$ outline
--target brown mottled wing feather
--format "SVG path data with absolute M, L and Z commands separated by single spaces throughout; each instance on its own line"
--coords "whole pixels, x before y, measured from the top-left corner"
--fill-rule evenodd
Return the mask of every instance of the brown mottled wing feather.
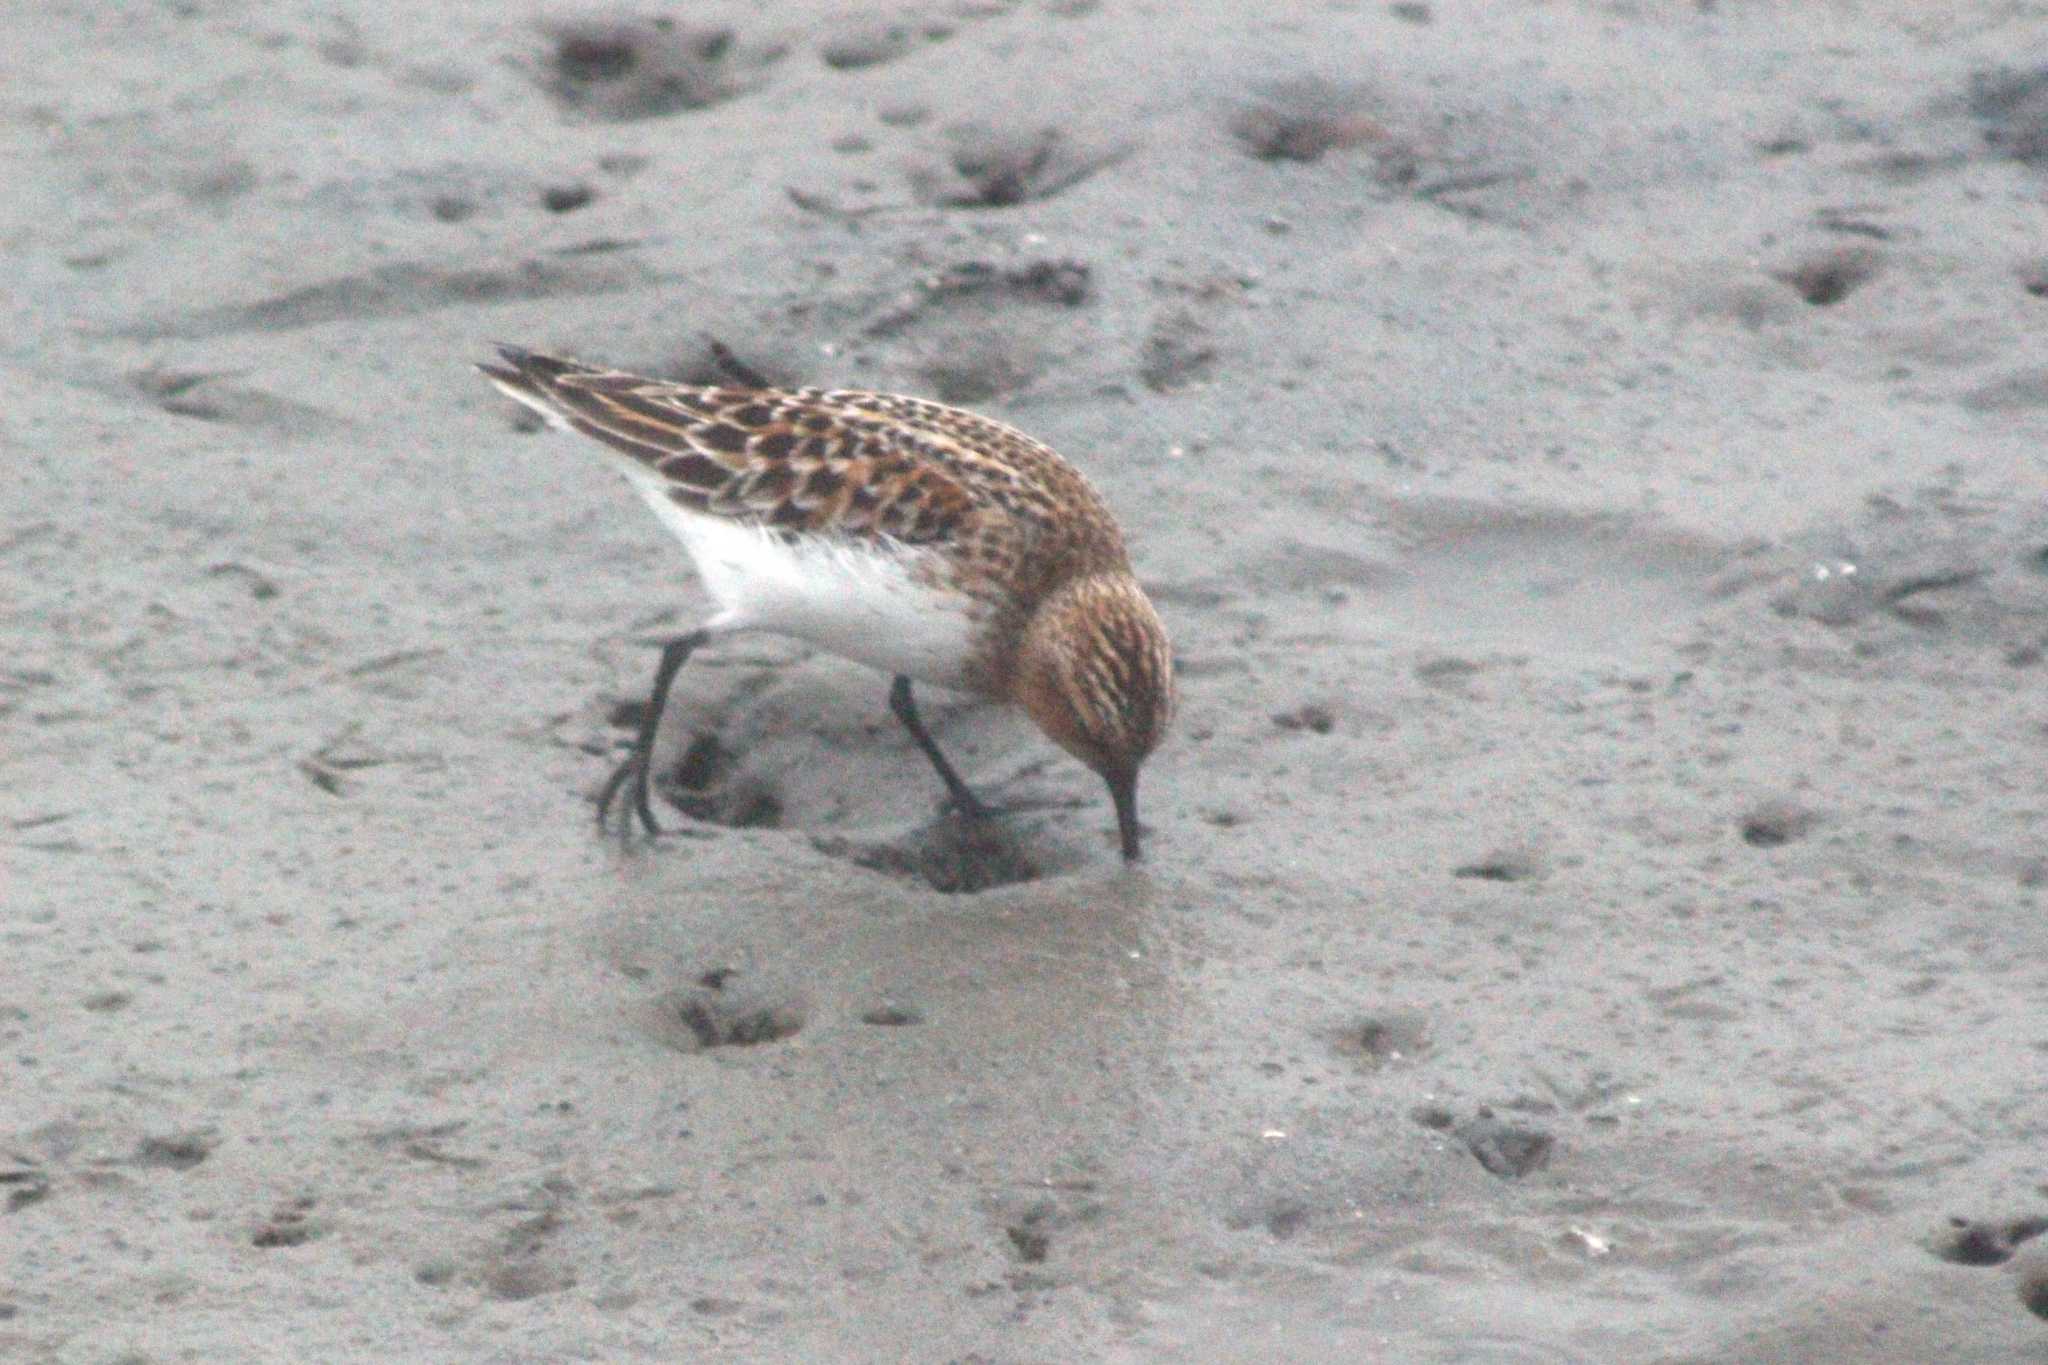
M 1004 423 L 968 411 L 917 398 L 873 392 L 805 390 L 830 406 L 884 424 L 896 445 L 940 464 L 984 504 L 997 508 L 1040 533 L 1071 533 L 1121 563 L 1124 553 L 1111 515 L 1087 480 L 1051 448 Z
M 1072 540 L 1070 564 L 1116 568 L 1126 560 L 1113 520 L 1087 482 L 1051 449 L 1003 423 L 940 404 L 891 394 L 817 389 L 787 390 L 689 386 L 504 347 L 505 366 L 478 367 L 502 387 L 657 472 L 672 485 L 671 497 L 693 509 L 789 529 L 886 536 L 916 545 L 952 541 L 992 571 L 1019 565 L 1026 545 L 1053 534 Z
M 516 396 L 539 403 L 570 426 L 626 454 L 668 480 L 674 500 L 695 510 L 797 531 L 830 529 L 844 534 L 885 536 L 915 544 L 944 541 L 964 532 L 976 517 L 976 500 L 944 463 L 893 439 L 889 419 L 831 402 L 818 392 L 692 386 L 659 381 L 505 347 L 507 367 L 480 366 L 484 373 Z

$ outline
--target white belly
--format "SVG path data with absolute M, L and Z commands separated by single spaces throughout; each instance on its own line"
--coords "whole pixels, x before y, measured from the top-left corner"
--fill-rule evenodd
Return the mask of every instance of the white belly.
M 744 523 L 685 509 L 669 499 L 665 482 L 636 467 L 626 472 L 666 526 L 684 542 L 718 611 L 705 625 L 714 632 L 760 630 L 800 639 L 841 657 L 938 686 L 960 687 L 973 636 L 972 599 L 919 581 L 914 569 L 931 552 L 909 547 L 877 547 L 826 537 L 793 538 Z

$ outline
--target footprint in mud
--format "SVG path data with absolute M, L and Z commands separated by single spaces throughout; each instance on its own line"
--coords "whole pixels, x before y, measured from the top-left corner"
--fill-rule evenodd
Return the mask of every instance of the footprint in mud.
M 1527 1125 L 1504 1122 L 1483 1106 L 1476 1118 L 1457 1127 L 1455 1134 L 1485 1170 L 1503 1179 L 1519 1179 L 1548 1165 L 1555 1148 L 1555 1138 L 1547 1131 Z
M 1995 154 L 2033 166 L 2048 166 L 2048 65 L 2028 71 L 2000 70 L 1980 73 L 1972 79 L 1967 98 L 1968 109 L 1981 125 L 1985 142 Z
M 1927 1243 L 1929 1250 L 1940 1259 L 1965 1266 L 1988 1267 L 2002 1265 L 2013 1259 L 2021 1246 L 2048 1232 L 2048 1217 L 2032 1216 L 2005 1220 L 1950 1217 L 1947 1226 L 1932 1236 Z
M 993 1220 L 1000 1226 L 1002 1250 L 1019 1269 L 1011 1274 L 1013 1288 L 1042 1283 L 1040 1273 L 1022 1268 L 1042 1266 L 1054 1258 L 1067 1233 L 1101 1219 L 1105 1206 L 1082 1189 L 1020 1203 L 1010 1202 L 992 1211 Z
M 223 425 L 265 428 L 283 434 L 311 435 L 326 432 L 336 425 L 336 418 L 323 410 L 234 382 L 235 376 L 227 373 L 165 369 L 154 365 L 129 372 L 125 378 L 130 388 L 161 411 L 176 416 Z
M 1373 101 L 1364 89 L 1311 79 L 1278 84 L 1232 115 L 1228 129 L 1244 152 L 1262 161 L 1314 162 L 1333 151 L 1364 147 L 1381 159 L 1384 177 L 1397 181 L 1414 178 L 1413 155 L 1399 145 L 1387 127 L 1367 111 Z
M 1208 377 L 1216 366 L 1217 350 L 1211 329 L 1191 311 L 1174 307 L 1155 320 L 1145 340 L 1139 367 L 1139 377 L 1146 387 L 1156 393 L 1167 393 L 1193 385 Z
M 552 21 L 542 27 L 553 45 L 542 72 L 542 85 L 566 111 L 599 121 L 629 122 L 711 107 L 742 92 L 745 86 L 732 68 L 734 34 L 729 28 L 684 26 L 667 17 L 648 19 L 620 15 Z
M 942 41 L 953 33 L 949 25 L 936 22 L 920 25 L 863 18 L 844 21 L 835 26 L 819 44 L 818 55 L 825 66 L 838 71 L 857 71 L 879 66 L 898 59 L 913 51 L 920 39 L 930 42 Z
M 1042 349 L 1018 337 L 995 337 L 963 339 L 957 347 L 926 361 L 918 370 L 924 386 L 940 402 L 969 406 L 982 405 L 1025 388 L 1045 372 L 1049 361 Z
M 2039 523 L 1962 519 L 1931 492 L 1905 501 L 1873 499 L 1871 512 L 1853 524 L 1816 536 L 1787 556 L 1768 601 L 1771 610 L 1782 617 L 1809 619 L 1834 628 L 1853 628 L 1866 637 L 1935 644 L 1946 649 L 1972 643 L 2007 651 L 2036 637 L 2048 621 L 2048 585 L 2041 574 Z
M 1554 153 L 1543 144 L 1548 129 L 1503 111 L 1462 103 L 1455 92 L 1308 75 L 1256 87 L 1228 117 L 1225 130 L 1240 152 L 1263 162 L 1305 164 L 1330 159 L 1360 170 L 1372 185 L 1473 220 L 1511 220 L 1524 217 L 1535 207 L 1528 196 L 1541 179 L 1532 168 Z
M 578 1281 L 576 1273 L 553 1241 L 567 1223 L 562 1209 L 575 1193 L 566 1181 L 552 1177 L 543 1181 L 538 1194 L 513 1201 L 507 1208 L 530 1209 L 539 1203 L 539 1211 L 514 1223 L 483 1258 L 479 1277 L 486 1294 L 495 1299 L 512 1303 L 572 1289 Z
M 1045 875 L 1037 861 L 1003 829 L 1001 815 L 987 822 L 949 814 L 895 842 L 867 842 L 836 836 L 816 836 L 812 843 L 820 852 L 853 862 L 857 866 L 920 883 L 943 894 L 970 894 L 1038 879 Z
M 1055 363 L 1048 311 L 1079 308 L 1092 296 L 1092 271 L 1086 263 L 1070 260 L 1039 260 L 1008 268 L 979 260 L 960 263 L 922 281 L 865 326 L 865 337 L 901 341 L 924 386 L 942 401 L 977 405 L 1027 387 Z
M 981 260 L 962 261 L 919 281 L 916 287 L 863 327 L 864 336 L 886 338 L 900 335 L 933 318 L 962 313 L 1001 314 L 1020 306 L 1077 307 L 1089 301 L 1093 291 L 1093 271 L 1087 263 L 1070 259 L 1039 259 L 1008 267 Z
M 1946 1225 L 1929 1236 L 1922 1244 L 1937 1258 L 1961 1266 L 1984 1268 L 2011 1265 L 2016 1274 L 2018 1296 L 2023 1307 L 2036 1316 L 2048 1320 L 2048 1254 L 2028 1245 L 2048 1232 L 2048 1216 L 2035 1215 L 2008 1219 L 1979 1219 L 1951 1216 Z
M 778 1042 L 793 1036 L 804 1027 L 808 1008 L 799 996 L 744 982 L 732 968 L 718 968 L 703 973 L 692 988 L 668 992 L 656 1000 L 653 1032 L 662 1041 L 680 1051 L 692 1053 L 723 1047 L 749 1047 Z
M 952 148 L 945 171 L 922 169 L 911 173 L 912 189 L 922 201 L 942 207 L 993 209 L 1052 199 L 1130 154 L 1128 145 L 1106 147 L 1080 146 L 1056 127 L 1024 132 L 978 126 L 956 128 L 951 135 Z
M 1053 760 L 1040 756 L 980 785 L 980 795 L 997 806 L 988 819 L 970 819 L 946 807 L 933 815 L 941 794 L 928 765 L 892 719 L 875 716 L 861 694 L 843 686 L 842 666 L 827 661 L 819 669 L 776 663 L 747 670 L 720 707 L 721 719 L 693 736 L 678 759 L 658 765 L 651 783 L 659 805 L 688 818 L 662 820 L 663 828 L 688 839 L 713 837 L 708 828 L 802 832 L 818 852 L 945 893 L 973 893 L 1040 878 L 1082 861 L 1046 817 L 1048 811 L 1098 811 L 1098 795 L 1069 794 L 1038 777 Z M 1004 726 L 1017 719 L 969 705 L 959 717 L 934 709 L 926 713 L 947 750 L 985 762 L 1008 747 Z M 631 699 L 613 702 L 608 719 L 625 736 L 638 734 L 646 703 Z M 580 744 L 585 753 L 623 758 L 624 742 Z
M 251 1244 L 259 1248 L 269 1249 L 297 1247 L 315 1239 L 324 1231 L 311 1215 L 317 1201 L 312 1196 L 301 1196 L 277 1205 L 270 1215 L 259 1223 L 251 1234 Z

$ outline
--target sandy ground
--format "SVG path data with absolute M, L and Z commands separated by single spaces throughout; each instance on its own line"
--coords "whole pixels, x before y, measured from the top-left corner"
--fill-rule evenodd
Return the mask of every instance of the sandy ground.
M 456 1360 L 2046 1361 L 2048 1189 L 2048 9 L 2039 4 L 1285 3 L 986 0 L 858 12 L 822 3 L 679 4 L 661 21 L 490 0 L 431 6 L 73 1 L 0 14 L 0 878 L 0 1357 L 23 1361 Z M 772 640 L 734 642 L 690 665 L 664 745 L 677 836 L 622 852 L 589 812 L 663 638 L 701 608 L 679 550 L 590 450 L 531 430 L 467 368 L 498 338 L 676 375 L 703 374 L 710 336 L 778 377 L 935 393 L 1008 417 L 1071 454 L 1121 511 L 1182 658 L 1184 719 L 1147 776 L 1151 861 L 1123 871 L 1099 783 L 1009 715 L 960 701 L 930 709 L 943 741 L 1010 818 L 997 857 L 963 857 L 875 676 Z

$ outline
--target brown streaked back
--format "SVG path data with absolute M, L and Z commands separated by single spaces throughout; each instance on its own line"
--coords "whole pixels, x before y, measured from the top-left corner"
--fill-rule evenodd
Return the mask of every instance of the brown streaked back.
M 975 571 L 1003 578 L 1024 596 L 1035 598 L 1056 584 L 1016 582 L 1031 564 L 1062 565 L 1062 573 L 1110 570 L 1127 564 L 1122 538 L 1102 501 L 1083 477 L 1050 448 L 1002 422 L 926 400 L 864 391 L 695 386 L 659 380 L 503 346 L 504 364 L 478 367 L 501 388 L 629 457 L 669 482 L 672 499 L 694 510 L 799 532 L 885 537 L 915 545 L 948 545 Z

